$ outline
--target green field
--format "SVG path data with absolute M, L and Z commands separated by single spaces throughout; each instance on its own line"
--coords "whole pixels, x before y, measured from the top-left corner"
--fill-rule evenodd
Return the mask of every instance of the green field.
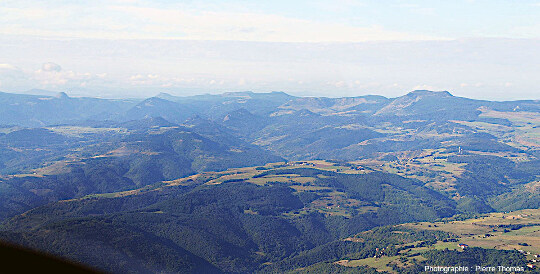
M 377 258 L 369 258 L 358 260 L 342 260 L 334 263 L 350 267 L 369 266 L 381 271 L 396 273 L 388 264 L 395 264 L 399 266 L 407 266 L 407 262 L 426 260 L 421 254 L 429 250 L 461 250 L 457 243 L 463 243 L 469 245 L 469 247 L 479 247 L 489 249 L 512 250 L 521 250 L 529 261 L 531 263 L 538 267 L 540 264 L 533 262 L 535 254 L 540 254 L 540 209 L 527 209 L 518 211 L 505 213 L 495 213 L 487 214 L 473 218 L 460 221 L 452 220 L 437 222 L 422 222 L 399 225 L 399 227 L 410 228 L 417 230 L 443 231 L 454 234 L 458 242 L 449 242 L 439 241 L 432 245 L 425 247 L 418 247 L 402 250 L 398 256 L 384 256 Z

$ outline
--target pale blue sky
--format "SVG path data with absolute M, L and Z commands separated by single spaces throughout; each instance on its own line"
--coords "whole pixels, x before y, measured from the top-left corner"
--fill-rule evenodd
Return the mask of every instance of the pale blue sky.
M 271 91 L 278 90 L 305 95 L 348 96 L 371 94 L 397 96 L 415 88 L 443 89 L 467 97 L 494 99 L 539 99 L 539 89 L 540 0 L 504 1 L 463 0 L 459 1 L 371 1 L 364 0 L 304 1 L 141 1 L 137 0 L 85 1 L 43 1 L 5 0 L 0 2 L 0 91 L 19 92 L 34 88 L 64 91 L 76 95 L 93 95 L 111 97 L 134 96 L 150 96 L 161 90 L 176 94 L 211 93 L 235 90 Z
M 540 38 L 540 0 L 505 1 L 495 0 L 418 1 L 336 0 L 286 1 L 282 0 L 264 1 L 160 1 L 126 0 L 65 1 L 51 0 L 43 1 L 5 0 L 0 3 L 0 32 L 4 34 L 26 34 L 56 37 L 103 38 L 200 38 L 206 40 L 222 40 L 293 41 L 337 41 L 349 42 L 369 40 L 450 39 L 474 37 Z M 319 33 L 315 35 L 299 35 L 297 39 L 287 36 L 284 26 L 296 30 L 320 27 L 330 29 L 347 28 L 346 37 L 334 36 L 329 33 Z M 386 36 L 368 35 L 371 28 Z M 227 30 L 230 38 L 217 32 Z M 281 32 L 274 36 L 268 32 Z

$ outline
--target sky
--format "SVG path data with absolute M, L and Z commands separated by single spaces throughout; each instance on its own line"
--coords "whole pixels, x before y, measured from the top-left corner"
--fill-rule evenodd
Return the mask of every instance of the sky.
M 0 4 L 0 92 L 35 93 L 37 89 L 66 92 L 73 96 L 89 96 L 109 98 L 148 97 L 164 92 L 179 95 L 251 90 L 257 92 L 284 91 L 293 95 L 334 97 L 373 94 L 396 97 L 415 89 L 446 90 L 458 96 L 495 100 L 540 99 L 540 0 L 502 1 L 498 0 L 414 1 L 367 0 L 255 1 L 230 0 L 226 1 L 181 1 L 111 0 L 107 1 L 53 0 L 42 1 L 2 0 Z

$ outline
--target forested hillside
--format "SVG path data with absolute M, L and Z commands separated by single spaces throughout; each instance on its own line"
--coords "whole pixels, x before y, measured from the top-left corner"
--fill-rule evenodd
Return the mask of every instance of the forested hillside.
M 227 273 L 353 271 L 361 262 L 371 266 L 364 271 L 415 271 L 427 263 L 451 263 L 438 260 L 443 255 L 453 261 L 465 261 L 466 254 L 443 249 L 430 250 L 419 257 L 405 249 L 433 246 L 455 238 L 451 231 L 397 225 L 408 223 L 456 220 L 488 213 L 538 208 L 540 199 L 540 101 L 493 102 L 457 97 L 447 92 L 414 91 L 399 97 L 365 96 L 346 98 L 295 97 L 281 92 L 263 93 L 244 92 L 182 97 L 164 94 L 145 99 L 116 100 L 28 95 L 0 93 L 0 236 L 2 240 L 44 251 L 107 271 L 118 272 L 223 272 Z M 503 261 L 523 265 L 523 256 L 510 252 L 474 249 L 478 261 L 497 256 Z M 380 255 L 394 265 L 383 265 L 363 260 Z M 376 252 L 385 247 L 384 255 Z

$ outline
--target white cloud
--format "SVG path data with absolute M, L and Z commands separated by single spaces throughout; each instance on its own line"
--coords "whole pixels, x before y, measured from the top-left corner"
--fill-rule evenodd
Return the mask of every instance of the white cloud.
M 4 63 L 0 63 L 0 70 L 19 70 L 18 68 L 10 64 Z
M 346 86 L 346 82 L 342 81 L 338 81 L 334 83 L 334 86 L 337 88 L 341 88 L 345 86 Z
M 45 71 L 51 71 L 60 72 L 62 69 L 60 65 L 50 62 L 46 63 L 45 62 L 42 66 L 42 70 Z
M 53 62 L 43 63 L 41 68 L 32 72 L 25 72 L 25 78 L 29 81 L 34 82 L 41 88 L 61 88 L 84 87 L 91 85 L 102 84 L 107 81 L 107 74 L 105 73 L 94 74 L 86 72 L 85 73 L 72 71 L 72 70 L 63 71 L 61 66 Z
M 54 8 L 38 7 L 30 9 L 20 8 L 0 8 L 0 16 L 7 13 L 8 17 L 0 18 L 0 34 L 58 37 L 102 38 L 111 39 L 177 39 L 200 40 L 229 40 L 283 42 L 354 42 L 382 40 L 440 40 L 445 38 L 397 31 L 392 31 L 377 25 L 354 26 L 334 21 L 321 21 L 302 19 L 268 13 L 260 13 L 237 9 L 241 11 L 225 11 L 217 9 L 213 11 L 182 8 L 158 8 L 135 4 L 117 2 L 108 5 L 84 7 L 85 13 L 80 12 L 81 7 L 72 5 L 54 6 Z M 352 5 L 363 5 L 354 1 L 344 1 Z
M 198 41 L 146 41 L 25 38 L 11 41 L 9 37 L 0 37 L 0 79 L 3 91 L 16 92 L 37 88 L 61 91 L 77 91 L 76 87 L 86 87 L 78 93 L 89 96 L 106 93 L 121 97 L 143 94 L 155 94 L 162 91 L 181 94 L 216 93 L 226 90 L 242 90 L 265 91 L 280 90 L 294 94 L 329 96 L 371 94 L 382 94 L 388 96 L 396 96 L 413 89 L 428 89 L 458 91 L 461 96 L 481 98 L 495 98 L 490 93 L 501 91 L 501 97 L 530 99 L 538 97 L 536 75 L 540 68 L 540 58 L 537 52 L 540 44 L 538 40 L 512 40 L 490 39 L 443 42 L 391 42 L 347 44 L 337 43 L 304 44 Z M 62 69 L 58 71 L 43 68 L 43 63 L 48 61 L 61 65 Z M 506 82 L 514 84 L 509 88 L 504 86 Z M 247 81 L 243 84 L 238 82 L 242 77 Z
M 431 40 L 444 38 L 391 31 L 387 30 L 380 26 L 374 25 L 366 27 L 359 27 L 329 22 L 319 22 L 270 14 L 225 12 L 190 12 L 182 10 L 173 10 L 153 8 L 133 7 L 116 7 L 118 11 L 124 12 L 148 22 L 142 30 L 161 37 L 168 35 L 169 38 L 176 38 L 196 40 L 230 40 L 253 41 L 286 42 L 353 42 L 383 40 Z

